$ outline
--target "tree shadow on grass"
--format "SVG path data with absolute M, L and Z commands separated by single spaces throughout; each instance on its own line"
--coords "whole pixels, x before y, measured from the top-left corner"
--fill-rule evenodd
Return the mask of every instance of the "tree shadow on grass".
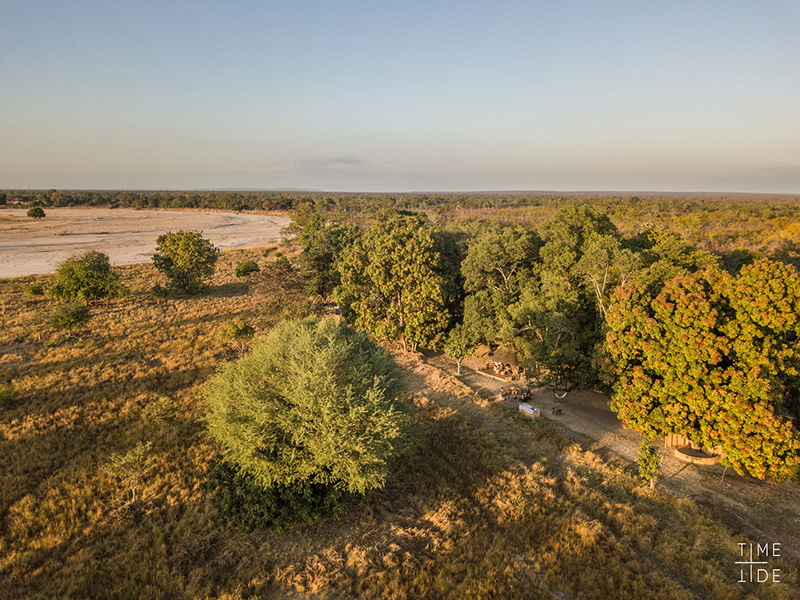
M 115 378 L 90 384 L 54 382 L 40 387 L 33 392 L 20 394 L 12 407 L 8 408 L 4 415 L 7 420 L 46 417 L 74 406 L 81 407 L 89 403 L 107 400 L 116 400 L 121 408 L 131 398 L 144 394 L 155 396 L 169 396 L 177 394 L 207 380 L 216 370 L 216 365 L 193 365 L 180 369 L 160 369 L 140 375 L 120 374 Z
M 202 293 L 204 294 L 202 295 L 214 298 L 228 298 L 241 296 L 247 294 L 250 286 L 247 282 L 232 282 L 219 285 L 212 286 Z

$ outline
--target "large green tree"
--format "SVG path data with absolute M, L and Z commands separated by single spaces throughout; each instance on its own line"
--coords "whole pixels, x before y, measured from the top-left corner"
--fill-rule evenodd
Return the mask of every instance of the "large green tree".
M 202 232 L 194 230 L 180 230 L 175 232 L 168 232 L 158 237 L 156 251 L 152 257 L 155 268 L 163 273 L 169 280 L 171 285 L 181 289 L 188 293 L 196 293 L 203 288 L 203 279 L 209 277 L 213 274 L 220 251 L 208 240 L 202 236 Z
M 800 439 L 791 419 L 799 417 L 798 397 L 800 393 L 800 279 L 793 267 L 765 260 L 743 267 L 737 277 L 717 268 L 679 276 L 668 281 L 654 299 L 645 286 L 626 285 L 617 289 L 615 303 L 608 311 L 608 330 L 605 346 L 613 366 L 614 385 L 611 405 L 625 424 L 648 436 L 662 436 L 673 431 L 705 447 L 722 447 L 726 462 L 738 471 L 760 478 L 783 479 L 797 474 Z
M 59 264 L 55 274 L 53 283 L 48 291 L 50 295 L 63 300 L 74 300 L 89 302 L 107 298 L 123 297 L 129 291 L 120 283 L 118 274 L 112 269 L 108 255 L 95 250 L 90 250 L 80 254 L 76 254 Z
M 597 378 L 595 363 L 596 348 L 603 338 L 603 316 L 609 291 L 631 267 L 632 258 L 621 250 L 618 232 L 607 216 L 589 205 L 566 206 L 538 228 L 542 244 L 532 276 L 523 285 L 517 301 L 507 308 L 513 319 L 512 343 L 525 363 L 528 374 L 542 385 L 567 389 L 593 385 Z
M 402 344 L 404 350 L 415 350 L 419 346 L 435 346 L 440 343 L 451 321 L 455 274 L 453 265 L 443 251 L 444 238 L 438 236 L 436 231 L 429 227 L 424 217 L 407 215 L 376 223 L 368 229 L 345 250 L 339 262 L 341 282 L 335 293 L 335 297 L 345 316 L 359 327 L 371 332 L 381 339 Z
M 464 307 L 464 324 L 469 335 L 475 339 L 491 343 L 497 340 L 507 341 L 513 329 L 512 318 L 507 308 L 518 300 L 522 288 L 534 275 L 541 242 L 535 233 L 520 227 L 492 227 L 479 234 L 470 245 L 461 266 L 466 296 Z
M 300 265 L 304 275 L 308 281 L 307 288 L 310 294 L 325 299 L 330 298 L 341 280 L 338 264 L 341 254 L 358 236 L 357 226 L 337 223 L 324 226 L 314 223 L 307 233 L 302 236 L 304 240 L 304 248 L 299 257 Z
M 390 462 L 404 439 L 409 421 L 405 407 L 397 398 L 402 382 L 392 357 L 366 335 L 330 318 L 283 322 L 257 343 L 250 354 L 224 366 L 205 388 L 206 420 L 211 435 L 223 448 L 226 461 L 245 473 L 264 489 L 275 487 L 305 489 L 311 485 L 323 485 L 354 493 L 361 493 L 384 486 Z

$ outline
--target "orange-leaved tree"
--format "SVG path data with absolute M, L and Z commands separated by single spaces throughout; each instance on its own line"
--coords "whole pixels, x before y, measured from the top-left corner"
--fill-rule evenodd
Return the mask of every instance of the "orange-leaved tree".
M 613 366 L 612 406 L 624 423 L 649 437 L 677 433 L 705 447 L 722 446 L 725 464 L 758 478 L 788 479 L 798 474 L 800 438 L 793 422 L 800 414 L 800 279 L 793 267 L 763 259 L 742 269 L 737 277 L 716 268 L 670 279 L 654 299 L 643 289 L 628 285 L 619 288 L 607 316 L 608 331 L 604 345 Z

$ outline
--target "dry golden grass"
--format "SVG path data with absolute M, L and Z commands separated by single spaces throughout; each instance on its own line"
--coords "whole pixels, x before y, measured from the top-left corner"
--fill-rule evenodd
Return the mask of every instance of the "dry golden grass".
M 262 334 L 280 318 L 312 312 L 296 276 L 264 267 L 272 260 L 254 250 L 223 253 L 212 290 L 196 297 L 154 298 L 148 290 L 159 280 L 148 264 L 120 268 L 133 293 L 129 299 L 95 307 L 87 330 L 70 336 L 52 331 L 45 320 L 53 305 L 45 298 L 23 295 L 25 284 L 50 281 L 46 276 L 1 281 L 0 385 L 12 378 L 17 398 L 0 406 L 0 596 L 7 598 L 507 598 L 796 598 L 799 583 L 796 565 L 779 563 L 784 584 L 758 586 L 737 584 L 738 542 L 748 539 L 692 501 L 649 491 L 632 473 L 574 445 L 540 423 L 522 419 L 505 408 L 482 400 L 460 383 L 416 357 L 400 356 L 409 398 L 417 408 L 417 441 L 397 463 L 387 487 L 337 521 L 276 533 L 268 531 L 245 532 L 221 518 L 201 486 L 213 448 L 203 431 L 198 389 L 219 364 L 237 355 L 214 335 L 219 324 L 242 315 Z M 129 450 L 142 441 L 152 441 L 153 456 L 133 505 L 126 505 L 130 490 L 103 470 L 112 454 Z M 236 262 L 254 257 L 263 270 L 242 281 L 232 277 Z M 156 418 L 166 396 L 178 410 L 174 420 Z

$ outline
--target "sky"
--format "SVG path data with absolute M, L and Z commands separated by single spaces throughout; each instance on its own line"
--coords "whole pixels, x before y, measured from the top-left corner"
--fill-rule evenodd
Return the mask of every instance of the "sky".
M 527 1 L 239 1 L 73 1 L 0 0 L 0 189 L 148 189 L 291 188 L 377 192 L 523 190 L 582 191 L 694 191 L 800 193 L 800 4 L 797 0 Z

